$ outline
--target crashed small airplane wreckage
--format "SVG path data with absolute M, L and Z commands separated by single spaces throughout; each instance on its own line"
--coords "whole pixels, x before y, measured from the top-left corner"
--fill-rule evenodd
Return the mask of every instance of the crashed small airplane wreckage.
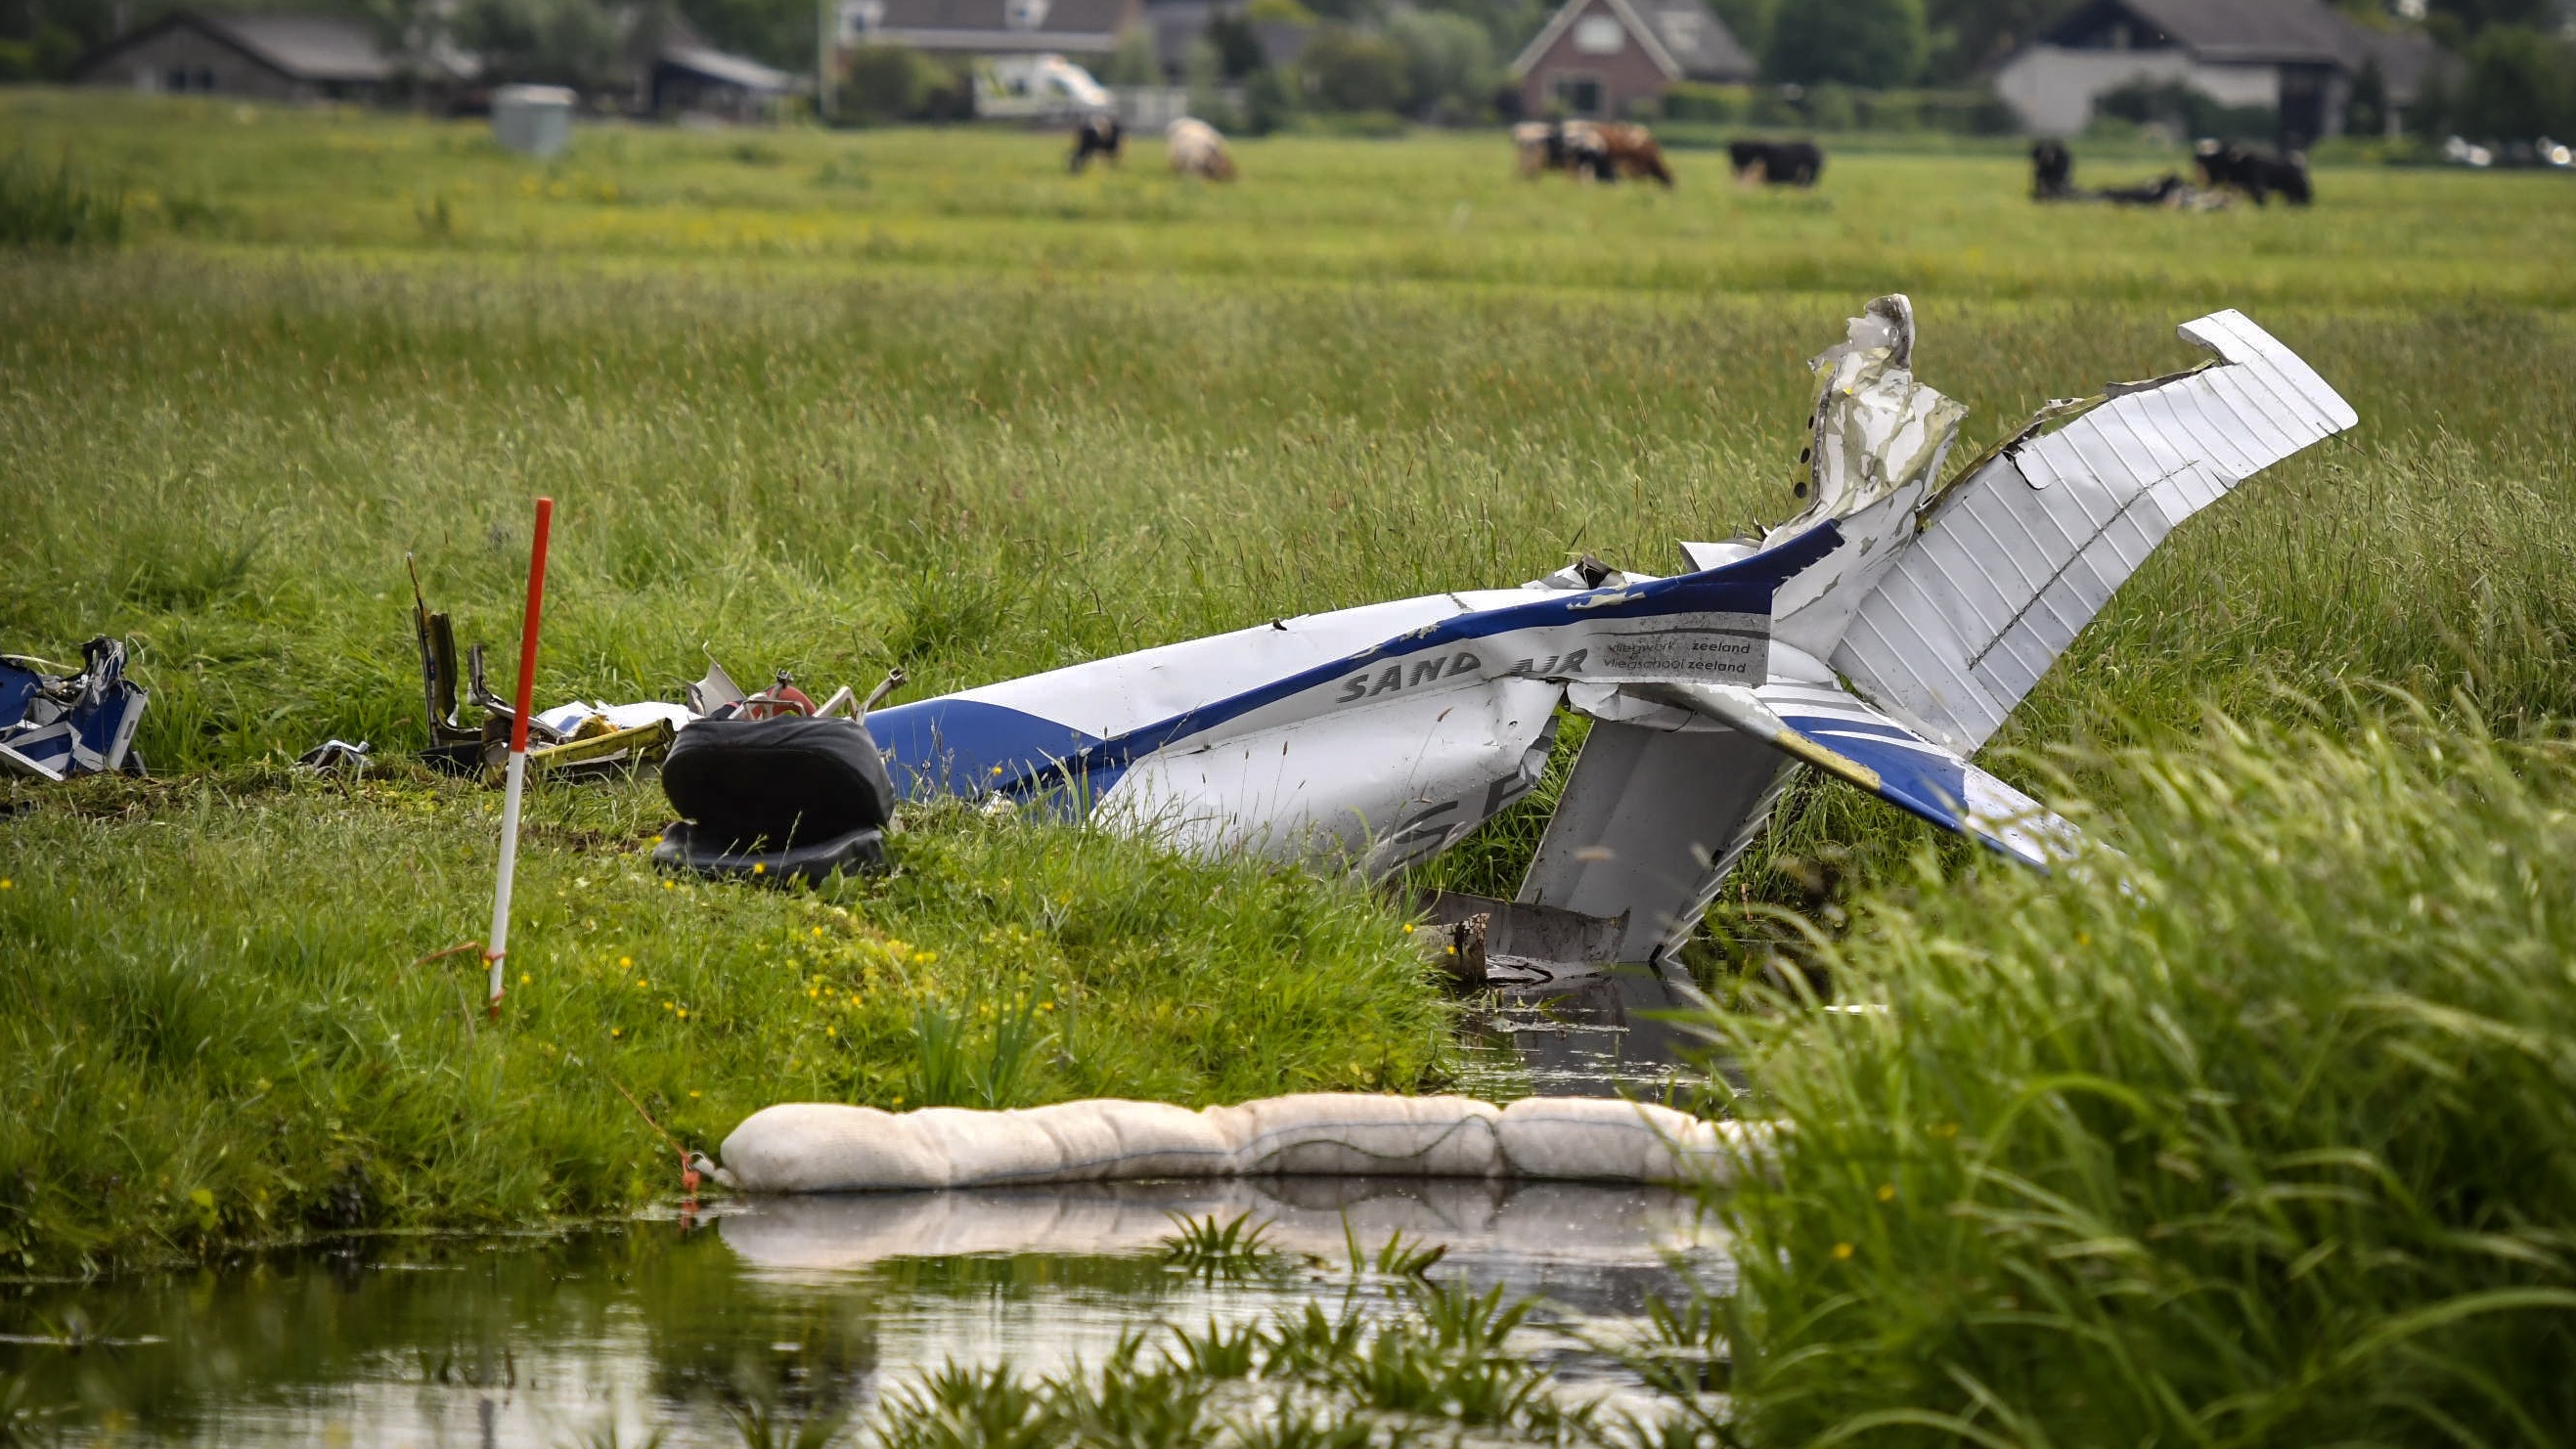
M 1915 379 L 1910 301 L 1878 298 L 1813 365 L 1821 380 L 1800 485 L 1805 511 L 1756 538 L 1680 545 L 1691 572 L 1664 578 L 1583 563 L 1516 588 L 1454 592 L 1300 617 L 886 708 L 865 716 L 900 793 L 1037 801 L 1195 849 L 1345 860 L 1378 879 L 1451 847 L 1538 783 L 1561 707 L 1594 721 L 1514 903 L 1445 900 L 1436 915 L 1478 910 L 1495 923 L 1487 953 L 1544 958 L 1650 963 L 1678 951 L 1800 764 L 1815 768 L 2016 859 L 2042 867 L 2077 847 L 2073 827 L 1968 760 L 2170 530 L 2260 470 L 2357 422 L 2353 409 L 2301 359 L 2237 311 L 2215 312 L 2178 328 L 2213 357 L 2188 370 L 2049 405 L 2001 445 L 1941 481 L 1964 407 Z
M 23 774 L 54 783 L 81 774 L 122 771 L 137 776 L 145 773 L 142 757 L 131 745 L 149 695 L 125 678 L 126 645 L 101 636 L 84 645 L 84 667 L 74 674 L 45 673 L 64 667 L 26 656 L 0 655 L 0 774 Z

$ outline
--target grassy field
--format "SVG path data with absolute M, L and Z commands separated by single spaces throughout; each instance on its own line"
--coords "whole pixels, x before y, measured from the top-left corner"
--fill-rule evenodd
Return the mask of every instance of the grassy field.
M 522 872 L 521 985 L 500 1029 L 473 1025 L 458 963 L 405 964 L 482 931 L 492 797 L 395 769 L 356 787 L 294 779 L 282 761 L 329 736 L 418 742 L 405 551 L 470 640 L 509 636 L 534 493 L 559 500 L 542 695 L 669 698 L 712 649 L 739 675 L 862 685 L 899 662 L 926 693 L 1300 611 L 1537 575 L 1578 552 L 1668 569 L 1674 544 L 1785 516 L 1811 355 L 1870 294 L 1908 290 L 1922 314 L 1921 374 L 1974 407 L 1967 440 L 1992 440 L 2044 399 L 2190 362 L 2174 323 L 2236 305 L 2298 349 L 2360 410 L 2362 427 L 2281 467 L 2173 539 L 2041 686 L 2003 738 L 1999 769 L 2036 784 L 2051 745 L 2102 834 L 2181 883 L 2273 852 L 2322 863 L 2351 919 L 2397 931 L 2451 863 L 2563 854 L 2564 771 L 2427 776 L 2404 801 L 2512 799 L 2396 842 L 2403 870 L 2370 874 L 2368 793 L 2210 820 L 2125 749 L 2186 765 L 2214 754 L 2208 716 L 2309 720 L 2326 738 L 2251 746 L 2201 789 L 2276 769 L 2345 792 L 2332 743 L 2370 712 L 2345 682 L 2387 681 L 2435 703 L 2413 741 L 2557 738 L 2576 711 L 2575 191 L 2562 178 L 2327 168 L 2316 207 L 2183 215 L 2032 206 L 2010 157 L 1837 155 L 1815 193 L 1742 193 L 1690 154 L 1675 192 L 1519 183 L 1498 136 L 1246 142 L 1237 187 L 1179 184 L 1146 144 L 1123 171 L 1066 178 L 1055 138 L 992 131 L 698 134 L 598 126 L 552 166 L 506 157 L 468 123 L 0 91 L 0 147 L 126 196 L 122 246 L 0 251 L 0 648 L 62 657 L 99 631 L 135 640 L 155 783 L 3 788 L 32 807 L 0 824 L 0 1250 L 30 1270 L 101 1266 L 346 1225 L 474 1224 L 622 1209 L 670 1179 L 612 1078 L 697 1144 L 762 1102 L 815 1094 L 885 1103 L 964 1078 L 997 1101 L 1111 1091 L 1201 1101 L 1304 1086 L 1427 1086 L 1447 1071 L 1446 1017 L 1389 905 L 1346 886 L 1239 864 L 1188 864 L 1073 829 L 950 814 L 912 822 L 894 879 L 809 900 L 650 880 L 634 856 L 664 808 L 653 786 L 539 792 Z M 1877 1207 L 1872 1084 L 1965 1072 L 1961 1114 L 2060 1091 L 2054 1058 L 1960 1054 L 2069 1008 L 2044 992 L 1997 1016 L 1979 962 L 2201 1041 L 2219 1023 L 2125 991 L 2151 955 L 2190 981 L 2221 980 L 2271 938 L 2252 876 L 2237 927 L 2095 954 L 2048 914 L 2118 908 L 2067 884 L 1985 882 L 1957 909 L 1915 872 L 1922 831 L 1836 788 L 1803 793 L 1746 885 L 1772 895 L 1782 857 L 1852 840 L 1864 888 L 1852 976 L 1890 1001 L 1920 988 L 1949 1015 L 1836 1095 L 1776 1068 L 1788 1110 L 1848 1126 L 1851 1190 L 1824 1215 Z M 1759 1371 L 1775 1406 L 1818 1402 L 1794 1364 L 1884 1355 L 1883 1406 L 1941 1402 L 1939 1345 L 1989 1341 L 1985 1320 L 1870 1316 L 1923 1284 L 1894 1270 L 1844 1284 L 1783 1213 L 1752 1206 L 1747 1229 L 1789 1253 L 1744 1311 L 1844 1347 Z M 2388 986 L 2319 923 L 2293 930 L 2311 1002 Z M 2535 1106 L 2528 1130 L 2487 1129 L 2476 1181 L 2523 1190 L 2496 1161 L 2576 1144 Z M 1525 817 L 1492 830 L 1445 878 L 1505 886 L 1528 844 Z M 2528 924 L 2486 896 L 2459 893 L 2486 950 Z M 1919 1229 L 1965 1234 L 1960 1178 L 1938 1178 Z M 2388 1099 L 2340 1115 L 2290 1114 L 2326 1152 Z M 2363 1310 L 2482 1290 L 2450 1269 Z M 2542 975 L 2539 1026 L 2563 1054 L 2567 982 Z M 1832 1076 L 1820 1026 L 1778 1048 Z M 1990 1377 L 2030 1403 L 2072 1379 Z M 2254 1390 L 2175 1377 L 2177 1402 Z M 1789 1440 L 1827 1421 L 1777 1407 Z M 2143 1129 L 2074 1116 L 2105 1143 Z

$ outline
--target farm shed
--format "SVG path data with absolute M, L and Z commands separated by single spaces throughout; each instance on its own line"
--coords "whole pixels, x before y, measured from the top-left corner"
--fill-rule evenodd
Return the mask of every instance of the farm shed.
M 843 45 L 900 45 L 930 55 L 964 59 L 1036 53 L 1060 53 L 1080 63 L 1098 63 L 1115 51 L 1120 34 L 1143 18 L 1140 0 L 840 0 L 840 40 Z
M 76 83 L 161 93 L 214 94 L 278 101 L 345 100 L 383 100 L 404 70 L 365 21 L 321 13 L 213 15 L 181 10 L 103 46 L 82 61 L 75 71 Z M 433 79 L 456 79 L 452 67 L 432 65 Z

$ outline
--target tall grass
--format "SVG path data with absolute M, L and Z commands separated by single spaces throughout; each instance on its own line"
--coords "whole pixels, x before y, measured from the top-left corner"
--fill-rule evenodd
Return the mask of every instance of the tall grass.
M 0 246 L 62 248 L 117 245 L 123 239 L 126 205 L 122 194 L 98 188 L 76 173 L 67 160 L 48 172 L 22 152 L 0 161 Z
M 1960 882 L 1931 867 L 1866 909 L 1863 931 L 1818 949 L 1862 1012 L 1729 1018 L 1762 1109 L 1783 1121 L 1775 1183 L 1734 1199 L 1742 1278 L 1730 1328 L 1740 1428 L 1749 1442 L 2002 1445 L 2565 1444 L 2576 1425 L 2576 1023 L 2576 753 L 2563 743 L 2512 743 L 2399 708 L 2358 731 L 2219 723 L 2196 753 L 2121 752 L 2090 762 L 2111 788 L 2107 830 L 2126 853 L 2053 878 L 1979 869 Z

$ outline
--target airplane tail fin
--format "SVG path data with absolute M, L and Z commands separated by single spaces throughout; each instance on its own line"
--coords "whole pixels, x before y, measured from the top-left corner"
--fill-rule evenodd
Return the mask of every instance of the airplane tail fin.
M 2192 370 L 2148 382 L 2110 387 L 2100 398 L 2044 410 L 2029 427 L 1967 470 L 1929 506 L 1922 533 L 1864 601 L 1830 662 L 1863 693 L 1914 731 L 1964 757 L 1985 742 L 2079 632 L 2173 528 L 2256 472 L 2358 422 L 2353 409 L 2297 355 L 2237 311 L 2226 310 L 2181 325 L 2179 334 L 2216 355 Z

